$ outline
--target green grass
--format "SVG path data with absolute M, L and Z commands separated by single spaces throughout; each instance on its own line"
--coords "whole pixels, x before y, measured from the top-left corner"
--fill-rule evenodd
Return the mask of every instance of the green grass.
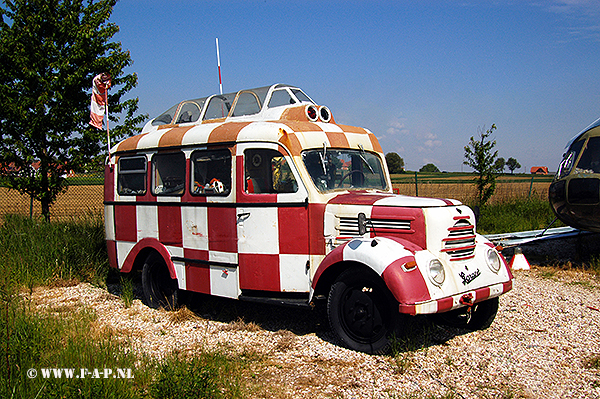
M 100 285 L 105 283 L 109 269 L 105 247 L 103 223 L 100 214 L 65 222 L 50 222 L 18 216 L 7 216 L 0 228 L 0 398 L 180 398 L 189 397 L 202 398 L 245 398 L 249 389 L 242 377 L 244 368 L 250 360 L 231 357 L 223 353 L 198 351 L 189 356 L 173 353 L 160 361 L 132 352 L 126 344 L 117 341 L 111 332 L 99 328 L 95 314 L 75 306 L 65 306 L 46 312 L 37 311 L 23 294 L 40 285 L 62 285 L 85 281 Z M 42 368 L 75 369 L 74 375 L 80 375 L 81 367 L 89 371 L 109 369 L 114 371 L 130 369 L 134 378 L 93 378 L 92 374 L 83 378 L 43 378 Z M 126 306 L 132 295 L 130 285 L 124 284 Z M 29 378 L 27 371 L 34 368 L 38 373 L 37 378 Z
M 532 198 L 528 200 L 516 199 L 497 204 L 487 205 L 480 208 L 480 217 L 477 226 L 478 233 L 483 234 L 493 234 L 511 232 L 527 231 L 531 230 L 544 229 L 554 220 L 555 216 L 548 202 L 538 199 Z M 551 227 L 564 226 L 563 222 L 557 221 Z
M 32 219 L 23 216 L 7 215 L 0 229 L 0 272 L 1 286 L 8 284 L 29 287 L 75 280 L 99 283 L 105 278 L 108 271 L 108 262 L 106 254 L 103 223 L 100 215 L 89 215 L 64 222 L 56 222 L 48 223 L 41 219 Z

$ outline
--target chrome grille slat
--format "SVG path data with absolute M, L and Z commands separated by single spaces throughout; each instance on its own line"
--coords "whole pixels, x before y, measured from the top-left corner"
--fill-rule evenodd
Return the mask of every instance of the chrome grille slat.
M 475 245 L 475 233 L 474 226 L 465 218 L 459 218 L 453 227 L 448 228 L 448 237 L 442 240 L 442 252 L 447 253 L 451 261 L 455 261 L 467 259 L 474 257 Z
M 395 231 L 403 233 L 411 230 L 411 220 L 378 219 L 367 219 L 367 232 L 393 232 Z M 358 218 L 346 217 L 339 217 L 339 223 L 336 228 L 341 236 L 359 236 Z

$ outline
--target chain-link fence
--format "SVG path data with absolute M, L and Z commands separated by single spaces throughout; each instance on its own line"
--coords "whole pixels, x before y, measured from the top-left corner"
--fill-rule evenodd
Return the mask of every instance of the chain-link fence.
M 66 191 L 60 194 L 57 198 L 56 202 L 51 206 L 50 211 L 52 220 L 61 219 L 86 215 L 92 213 L 103 214 L 103 189 L 104 177 L 103 172 L 89 174 L 80 174 L 67 178 L 68 187 Z M 20 194 L 18 191 L 0 186 L 0 218 L 4 218 L 5 215 L 12 214 L 29 215 L 35 217 L 41 216 L 41 204 L 28 196 Z
M 458 177 L 454 173 L 448 176 L 420 174 L 417 179 L 411 175 L 392 175 L 394 191 L 401 194 L 426 197 L 458 199 L 466 203 L 474 202 L 477 194 L 473 182 L 473 175 L 464 174 Z M 83 174 L 67 178 L 69 186 L 66 191 L 58 196 L 57 201 L 51 206 L 51 219 L 58 219 L 95 213 L 103 214 L 103 171 L 92 174 Z M 496 191 L 489 203 L 494 203 L 513 198 L 532 198 L 547 199 L 547 191 L 553 176 L 542 176 L 525 175 L 518 177 L 506 176 L 497 180 Z M 37 217 L 41 215 L 41 207 L 39 202 L 33 201 L 27 196 L 0 186 L 0 218 L 7 214 L 31 215 Z
M 416 174 L 392 175 L 393 188 L 396 193 L 413 196 L 456 199 L 468 204 L 473 204 L 477 202 L 477 191 L 474 181 L 475 175 L 462 173 L 437 174 L 420 173 Z M 504 175 L 497 178 L 494 194 L 489 200 L 489 204 L 501 203 L 513 199 L 532 199 L 547 200 L 549 187 L 554 176 L 546 175 Z

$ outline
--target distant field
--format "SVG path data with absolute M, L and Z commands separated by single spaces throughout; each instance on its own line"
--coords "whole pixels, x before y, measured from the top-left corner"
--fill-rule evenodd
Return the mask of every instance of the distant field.
M 478 192 L 473 182 L 475 178 L 474 174 L 455 173 L 438 173 L 418 174 L 416 186 L 414 173 L 392 174 L 392 185 L 401 194 L 415 196 L 418 188 L 418 196 L 423 197 L 446 198 L 457 199 L 465 203 L 474 203 Z M 496 182 L 496 190 L 490 201 L 491 205 L 513 198 L 538 198 L 543 200 L 547 199 L 549 187 L 553 177 L 549 176 L 522 174 L 517 175 L 505 175 L 499 176 Z
M 394 189 L 401 194 L 415 196 L 417 189 L 419 197 L 449 198 L 456 199 L 468 204 L 474 202 L 476 197 L 476 190 L 473 184 L 474 175 L 461 173 L 429 173 L 418 174 L 416 187 L 414 173 L 392 175 L 392 181 Z M 59 196 L 56 203 L 51 207 L 52 218 L 62 218 L 85 214 L 89 212 L 103 212 L 103 187 L 100 180 L 92 185 L 82 185 L 86 183 L 76 179 L 67 191 Z M 552 176 L 533 176 L 533 184 L 531 175 L 503 175 L 498 178 L 496 192 L 490 201 L 491 204 L 514 198 L 526 198 L 530 197 L 546 200 L 548 191 Z M 30 211 L 30 199 L 12 190 L 0 186 L 0 215 L 15 213 L 28 215 Z M 40 203 L 33 202 L 33 215 L 40 216 Z

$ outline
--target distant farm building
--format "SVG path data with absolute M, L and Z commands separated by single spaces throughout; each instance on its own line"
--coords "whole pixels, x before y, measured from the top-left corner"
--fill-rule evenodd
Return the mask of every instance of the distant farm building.
M 531 174 L 546 175 L 548 174 L 548 168 L 544 166 L 535 166 L 531 168 Z

